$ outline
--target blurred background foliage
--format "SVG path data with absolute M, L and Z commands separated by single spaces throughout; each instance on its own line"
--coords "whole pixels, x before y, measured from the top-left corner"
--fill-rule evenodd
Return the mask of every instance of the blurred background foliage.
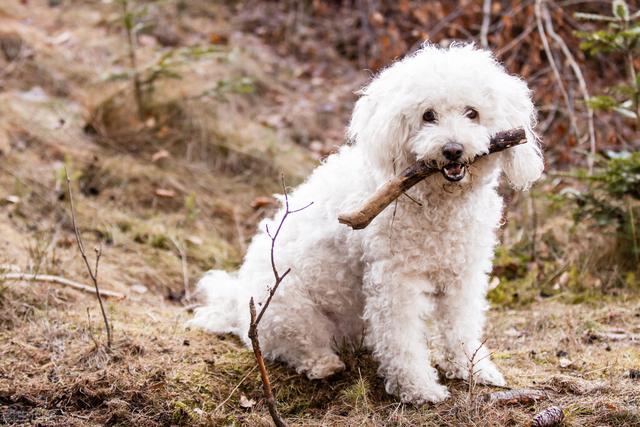
M 518 302 L 565 293 L 571 298 L 574 293 L 611 293 L 638 288 L 638 215 L 640 120 L 638 115 L 640 32 L 640 15 L 637 2 L 613 1 L 446 1 L 426 2 L 403 0 L 395 2 L 364 1 L 242 2 L 238 4 L 240 22 L 284 53 L 291 54 L 308 64 L 307 74 L 329 76 L 342 72 L 328 65 L 337 58 L 345 59 L 356 67 L 376 71 L 425 42 L 447 45 L 455 41 L 470 41 L 493 50 L 509 71 L 523 76 L 532 88 L 539 113 L 538 131 L 545 147 L 547 178 L 524 197 L 502 188 L 510 202 L 506 211 L 510 222 L 503 231 L 503 247 L 498 250 L 494 284 L 499 283 L 491 295 L 495 302 Z

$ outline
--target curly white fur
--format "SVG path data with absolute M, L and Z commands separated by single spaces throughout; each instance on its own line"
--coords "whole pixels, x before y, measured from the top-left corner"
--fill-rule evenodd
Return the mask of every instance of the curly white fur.
M 275 256 L 279 268 L 292 267 L 292 273 L 284 280 L 261 323 L 262 346 L 268 358 L 284 360 L 311 379 L 323 378 L 345 368 L 332 346 L 344 339 L 357 339 L 364 331 L 366 344 L 376 358 L 388 392 L 398 394 L 405 403 L 439 402 L 449 396 L 446 388 L 439 384 L 435 363 L 450 377 L 466 378 L 470 356 L 482 345 L 487 284 L 503 203 L 495 189 L 501 169 L 515 188 L 525 189 L 541 176 L 544 164 L 534 131 L 535 113 L 528 88 L 522 80 L 506 73 L 489 52 L 466 45 L 455 45 L 447 49 L 427 46 L 383 70 L 360 94 L 348 131 L 351 142 L 314 171 L 310 178 L 290 195 L 290 204 L 295 208 L 313 201 L 314 205 L 288 218 L 276 243 Z M 276 227 L 283 211 L 262 222 L 238 273 L 211 271 L 200 281 L 200 288 L 206 292 L 208 305 L 198 309 L 191 324 L 216 333 L 233 332 L 248 344 L 249 296 L 263 300 L 273 279 L 270 263 L 270 240 L 264 226 Z M 524 126 L 528 143 L 470 164 L 466 177 L 458 183 L 448 182 L 438 173 L 408 191 L 422 206 L 404 197 L 377 217 L 366 229 L 356 232 L 337 222 L 338 214 L 356 209 L 375 189 L 418 158 L 446 163 L 441 150 L 446 142 L 456 141 L 464 147 L 463 160 L 487 151 L 492 133 Z M 475 368 L 480 382 L 501 385 L 506 383 L 483 347 L 477 352 Z M 423 112 L 433 108 L 437 117 L 436 123 L 424 123 Z M 475 108 L 480 115 L 475 121 L 464 115 L 467 107 Z

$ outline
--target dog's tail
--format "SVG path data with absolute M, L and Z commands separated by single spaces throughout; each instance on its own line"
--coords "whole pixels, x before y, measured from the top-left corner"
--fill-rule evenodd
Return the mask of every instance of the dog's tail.
M 211 270 L 204 275 L 197 285 L 198 291 L 206 296 L 206 305 L 195 310 L 194 318 L 187 322 L 187 326 L 195 326 L 214 333 L 234 333 L 248 345 L 251 344 L 248 337 L 249 321 L 249 296 L 235 274 L 231 274 L 221 270 Z

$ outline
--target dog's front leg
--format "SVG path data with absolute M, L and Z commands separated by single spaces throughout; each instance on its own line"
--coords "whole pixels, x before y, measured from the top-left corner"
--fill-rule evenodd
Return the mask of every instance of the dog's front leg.
M 437 316 L 440 321 L 441 331 L 444 343 L 445 353 L 442 365 L 447 377 L 468 380 L 471 373 L 479 383 L 501 386 L 505 385 L 505 381 L 502 375 L 490 359 L 490 355 L 482 339 L 485 320 L 485 312 L 488 307 L 485 295 L 487 287 L 487 275 L 481 271 L 471 271 L 463 275 L 460 281 L 450 287 L 444 295 L 438 299 Z
M 437 371 L 431 366 L 430 356 L 427 344 L 427 324 L 434 310 L 433 298 L 428 296 L 429 284 L 415 275 L 404 274 L 400 264 L 389 261 L 370 262 L 364 276 L 365 305 L 364 318 L 366 325 L 366 345 L 373 350 L 373 355 L 380 364 L 379 373 L 385 378 L 385 390 L 391 394 L 398 394 L 404 402 L 423 404 L 427 402 L 439 402 L 447 398 L 449 394 L 446 388 L 438 383 Z

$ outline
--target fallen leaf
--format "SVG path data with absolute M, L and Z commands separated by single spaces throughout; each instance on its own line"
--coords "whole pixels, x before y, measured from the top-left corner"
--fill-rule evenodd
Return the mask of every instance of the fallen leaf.
M 420 23 L 420 24 L 424 25 L 428 23 L 429 19 L 429 13 L 426 7 L 424 5 L 423 7 L 419 7 L 413 10 L 412 14 Z
M 169 198 L 174 198 L 176 194 L 174 190 L 168 189 L 157 188 L 155 191 L 155 194 L 160 197 Z
M 170 157 L 170 153 L 166 150 L 163 149 L 153 154 L 152 158 L 152 162 L 156 162 L 162 159 Z
M 63 32 L 51 39 L 51 43 L 55 44 L 56 45 L 60 45 L 64 44 L 70 40 L 72 36 L 70 32 L 64 31 L 66 32 Z
M 138 43 L 142 46 L 149 47 L 153 47 L 157 46 L 158 43 L 156 38 L 152 36 L 145 34 L 140 34 L 138 37 Z
M 371 18 L 371 22 L 375 25 L 376 25 L 380 26 L 384 24 L 385 20 L 384 16 L 378 11 L 376 11 L 372 13 Z
M 209 40 L 211 44 L 227 44 L 228 42 L 228 36 L 223 34 L 214 33 L 210 33 L 212 34 L 209 34 Z
M 199 237 L 195 236 L 189 236 L 186 238 L 187 242 L 188 242 L 196 246 L 200 246 L 203 244 L 203 240 Z
M 169 133 L 170 131 L 169 127 L 165 126 L 162 126 L 156 133 L 156 137 L 161 138 L 161 139 L 166 137 Z
M 548 398 L 545 392 L 541 390 L 531 389 L 515 389 L 511 390 L 501 391 L 484 394 L 481 398 L 482 401 L 489 403 L 498 403 L 503 405 L 524 404 L 530 404 L 542 399 Z
M 9 195 L 5 197 L 5 201 L 11 204 L 18 204 L 20 201 L 20 197 L 15 195 Z
M 251 206 L 254 209 L 259 209 L 268 206 L 273 206 L 277 205 L 277 201 L 274 198 L 270 197 L 261 196 L 257 197 L 252 201 Z
M 242 408 L 249 409 L 253 407 L 256 403 L 256 401 L 252 399 L 248 399 L 244 394 L 241 394 L 240 399 L 240 405 Z
M 137 284 L 134 284 L 130 287 L 131 291 L 132 291 L 139 294 L 144 294 L 148 292 L 148 288 L 144 285 L 140 283 L 135 283 Z
M 562 368 L 566 368 L 570 367 L 573 363 L 571 360 L 565 357 L 561 357 L 559 360 L 559 366 Z

